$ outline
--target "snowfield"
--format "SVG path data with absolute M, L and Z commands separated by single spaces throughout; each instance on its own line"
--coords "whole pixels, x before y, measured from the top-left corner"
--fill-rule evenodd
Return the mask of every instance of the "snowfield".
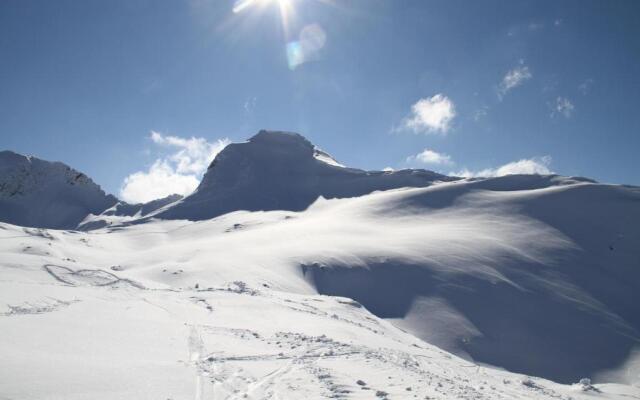
M 59 163 L 51 170 L 44 161 L 0 152 L 0 170 L 13 174 L 1 177 L 0 203 L 13 206 L 0 211 L 0 295 L 0 399 L 558 399 L 640 399 L 640 188 L 596 183 L 587 179 L 556 176 L 516 175 L 485 179 L 459 179 L 424 171 L 370 172 L 345 167 L 298 135 L 263 131 L 247 142 L 230 145 L 214 160 L 196 193 L 184 198 L 173 196 L 146 204 L 129 205 L 106 195 L 91 180 Z M 10 224 L 16 221 L 28 221 L 32 228 Z M 43 229 L 52 224 L 67 230 Z
M 637 390 L 619 385 L 567 386 L 492 369 L 462 360 L 423 342 L 377 318 L 347 299 L 313 295 L 300 295 L 269 290 L 255 290 L 239 285 L 184 291 L 138 289 L 128 285 L 104 286 L 73 286 L 34 277 L 30 280 L 10 285 L 2 284 L 2 300 L 15 304 L 1 318 L 3 367 L 0 373 L 0 392 L 8 399 L 218 399 L 421 398 L 508 399 L 519 398 L 624 398 L 637 394 Z
M 540 365 L 563 362 L 562 349 L 557 357 L 534 340 L 516 348 L 513 342 L 524 332 L 511 332 L 494 319 L 495 328 L 486 328 L 471 305 L 482 304 L 485 313 L 503 313 L 491 298 L 492 286 L 524 316 L 544 325 L 549 343 L 571 347 L 577 340 L 603 370 L 623 364 L 637 340 L 637 319 L 619 313 L 620 303 L 603 302 L 591 285 L 578 285 L 566 260 L 594 260 L 604 255 L 632 263 L 637 257 L 638 226 L 625 224 L 619 234 L 603 244 L 604 250 L 584 254 L 583 239 L 609 234 L 605 225 L 585 238 L 531 217 L 546 209 L 545 201 L 585 190 L 596 193 L 601 189 L 634 208 L 619 211 L 621 219 L 636 209 L 637 191 L 553 177 L 559 183 L 540 189 L 506 191 L 471 188 L 501 184 L 473 181 L 444 183 L 425 188 L 391 190 L 351 199 L 319 200 L 306 211 L 234 212 L 208 221 L 158 221 L 86 232 L 48 230 L 0 224 L 1 283 L 0 351 L 3 367 L 0 371 L 0 391 L 6 399 L 257 398 L 461 398 L 465 399 L 562 398 L 640 398 L 640 388 L 622 384 L 567 385 L 499 370 L 467 359 L 478 349 L 491 349 L 490 337 L 501 329 L 509 350 L 535 362 L 536 352 L 551 358 Z M 619 270 L 627 275 L 630 292 L 621 294 L 619 301 L 636 299 L 637 269 Z M 536 310 L 539 299 L 551 298 L 569 322 L 583 324 L 572 328 L 551 309 Z M 348 298 L 324 296 L 317 292 L 339 293 L 348 290 L 366 306 Z M 474 294 L 465 305 L 461 292 L 448 287 L 466 281 L 461 291 Z M 617 356 L 624 342 L 627 352 L 619 357 L 600 357 L 600 348 Z M 467 357 L 460 358 L 422 340 L 419 336 Z M 546 177 L 506 178 L 527 181 L 551 180 Z M 578 273 L 592 280 L 589 264 Z M 366 290 L 385 290 L 366 297 Z M 568 329 L 567 335 L 552 330 Z M 424 281 L 410 284 L 418 276 Z M 638 376 L 634 370 L 627 381 Z M 396 277 L 387 272 L 395 267 Z

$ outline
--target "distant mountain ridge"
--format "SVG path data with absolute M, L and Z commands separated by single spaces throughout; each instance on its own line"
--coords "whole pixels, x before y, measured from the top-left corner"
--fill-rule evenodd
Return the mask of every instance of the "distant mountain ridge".
M 344 166 L 299 134 L 291 132 L 262 130 L 245 142 L 230 144 L 213 160 L 195 192 L 185 197 L 174 195 L 140 204 L 128 204 L 105 192 L 86 175 L 60 162 L 52 162 L 7 151 L 0 152 L 0 221 L 29 227 L 91 230 L 113 225 L 144 222 L 150 218 L 169 219 L 206 220 L 234 211 L 304 210 L 320 197 L 327 199 L 357 197 L 377 191 L 409 187 L 427 187 L 436 183 L 457 181 L 463 178 L 444 175 L 422 169 L 407 169 L 395 171 L 368 171 Z M 546 179 L 472 179 L 493 190 L 524 190 L 520 186 L 526 182 L 527 189 L 554 186 L 577 180 L 594 182 L 583 178 L 556 179 L 550 174 Z
M 0 156 L 0 221 L 23 226 L 62 229 L 74 229 L 88 214 L 101 212 L 117 203 L 118 199 L 114 196 L 107 194 L 86 175 L 60 162 L 51 162 L 28 156 L 24 156 L 10 151 L 1 151 Z
M 128 204 L 105 192 L 86 175 L 60 162 L 52 162 L 8 151 L 0 152 L 0 221 L 30 227 L 62 229 L 95 229 L 110 225 L 152 218 L 202 220 L 239 210 L 284 210 L 299 211 L 305 209 L 319 197 L 338 198 L 361 196 L 375 191 L 406 187 L 425 187 L 435 182 L 459 179 L 424 170 L 368 171 L 345 167 L 298 133 L 262 130 L 246 142 L 230 144 L 213 160 L 196 191 L 185 198 L 175 195 L 142 204 Z

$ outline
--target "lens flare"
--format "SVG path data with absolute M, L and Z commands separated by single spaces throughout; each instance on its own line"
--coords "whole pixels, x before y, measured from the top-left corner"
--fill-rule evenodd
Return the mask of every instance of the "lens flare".
M 287 58 L 289 69 L 294 70 L 298 66 L 304 63 L 304 56 L 302 48 L 299 41 L 295 41 L 287 44 L 286 47 Z
M 304 27 L 301 31 L 297 41 L 289 42 L 286 48 L 288 65 L 291 70 L 293 70 L 300 65 L 310 61 L 317 60 L 320 54 L 320 50 L 325 46 L 326 40 L 326 34 L 319 24 L 311 24 Z
M 286 44 L 286 53 L 288 66 L 292 70 L 305 63 L 319 58 L 320 50 L 325 46 L 327 38 L 326 34 L 322 27 L 316 23 L 304 26 L 295 39 L 291 33 L 291 28 L 294 24 L 296 19 L 295 6 L 303 0 L 236 0 L 232 9 L 234 14 L 249 13 L 248 15 L 257 15 L 250 10 L 260 11 L 270 6 L 277 6 L 279 10 L 279 14 Z M 334 0 L 315 0 L 321 3 L 329 5 L 334 5 Z

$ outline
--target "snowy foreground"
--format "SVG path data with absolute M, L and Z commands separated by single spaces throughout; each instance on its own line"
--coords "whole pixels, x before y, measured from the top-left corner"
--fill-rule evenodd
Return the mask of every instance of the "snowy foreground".
M 505 192 L 498 187 L 506 180 L 495 180 L 492 189 L 470 181 L 442 183 L 427 188 L 397 189 L 348 199 L 316 201 L 307 211 L 235 212 L 199 222 L 159 220 L 86 232 L 26 228 L 0 223 L 0 399 L 412 399 L 640 399 L 640 388 L 634 385 L 635 372 L 610 374 L 618 384 L 559 384 L 545 379 L 517 374 L 469 361 L 497 344 L 485 342 L 501 326 L 485 327 L 470 305 L 484 301 L 486 285 L 503 289 L 508 302 L 519 301 L 515 314 L 530 315 L 533 306 L 557 307 L 573 326 L 576 343 L 591 346 L 600 342 L 606 355 L 583 359 L 588 372 L 628 365 L 637 337 L 635 320 L 619 313 L 634 311 L 636 269 L 638 229 L 632 221 L 623 226 L 618 222 L 637 215 L 637 193 L 569 179 Z M 469 287 L 479 295 L 464 303 L 460 293 L 437 289 L 428 294 L 404 282 L 385 286 L 384 268 L 404 269 L 419 265 L 439 282 L 461 282 L 456 278 L 474 276 Z M 388 309 L 358 292 L 353 293 L 366 307 L 347 297 L 321 295 L 343 293 L 339 282 L 361 276 L 333 275 L 329 271 L 373 271 L 374 264 L 384 272 L 363 290 L 389 290 L 374 294 L 380 303 L 396 305 Z M 571 218 L 570 203 L 584 212 L 608 198 L 622 211 L 608 210 L 612 225 L 557 219 L 555 227 L 544 222 L 555 212 L 548 199 Z M 619 281 L 629 281 L 620 299 L 607 303 L 600 300 L 613 284 L 586 269 L 606 259 L 625 266 Z M 519 333 L 505 331 L 504 363 L 516 370 L 527 367 L 520 358 L 508 358 L 513 352 L 533 357 L 543 346 L 532 339 L 519 348 L 509 341 Z M 560 335 L 559 344 L 572 341 L 554 330 L 563 318 L 549 309 L 548 335 Z M 447 344 L 447 331 L 432 326 L 446 326 L 460 342 Z M 586 266 L 584 271 L 563 270 L 563 262 Z M 597 345 L 567 352 L 599 353 Z M 405 305 L 400 294 L 414 289 Z M 462 359 L 440 348 L 457 349 Z M 591 244 L 603 250 L 587 251 L 583 247 Z M 576 192 L 586 201 L 574 203 Z M 557 296 L 557 303 L 539 302 Z M 559 275 L 550 280 L 550 267 Z M 553 364 L 538 360 L 540 368 Z M 557 376 L 573 376 L 564 369 Z M 532 313 L 535 324 L 544 321 Z

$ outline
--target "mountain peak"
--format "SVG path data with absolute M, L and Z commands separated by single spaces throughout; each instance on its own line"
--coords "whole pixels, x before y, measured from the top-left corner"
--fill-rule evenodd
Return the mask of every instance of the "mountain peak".
M 27 163 L 31 161 L 31 156 L 27 156 L 8 150 L 0 151 L 0 168 L 2 168 L 11 165 L 16 165 L 22 163 Z
M 11 151 L 0 151 L 0 220 L 23 226 L 33 226 L 49 228 L 72 229 L 89 213 L 99 213 L 117 202 L 116 198 L 106 193 L 86 175 L 60 162 L 45 161 L 35 157 L 22 155 Z
M 394 172 L 368 171 L 344 167 L 300 134 L 291 132 L 261 130 L 246 142 L 230 144 L 216 156 L 195 192 L 165 211 L 156 216 L 160 218 L 201 220 L 211 218 L 233 211 L 283 210 L 300 211 L 305 209 L 319 197 L 330 198 L 356 197 L 376 191 L 405 187 L 425 187 L 435 182 L 455 179 L 429 171 L 421 170 L 407 170 Z
M 263 144 L 263 145 L 298 146 L 313 148 L 313 144 L 301 134 L 293 132 L 283 131 L 265 130 L 263 129 L 249 139 L 249 142 Z
M 312 157 L 327 164 L 340 167 L 345 167 L 328 154 L 313 144 L 305 137 L 299 133 L 284 131 L 272 131 L 262 129 L 248 141 L 260 146 L 266 150 L 276 148 L 278 153 L 285 153 L 289 156 L 296 154 L 310 158 Z

